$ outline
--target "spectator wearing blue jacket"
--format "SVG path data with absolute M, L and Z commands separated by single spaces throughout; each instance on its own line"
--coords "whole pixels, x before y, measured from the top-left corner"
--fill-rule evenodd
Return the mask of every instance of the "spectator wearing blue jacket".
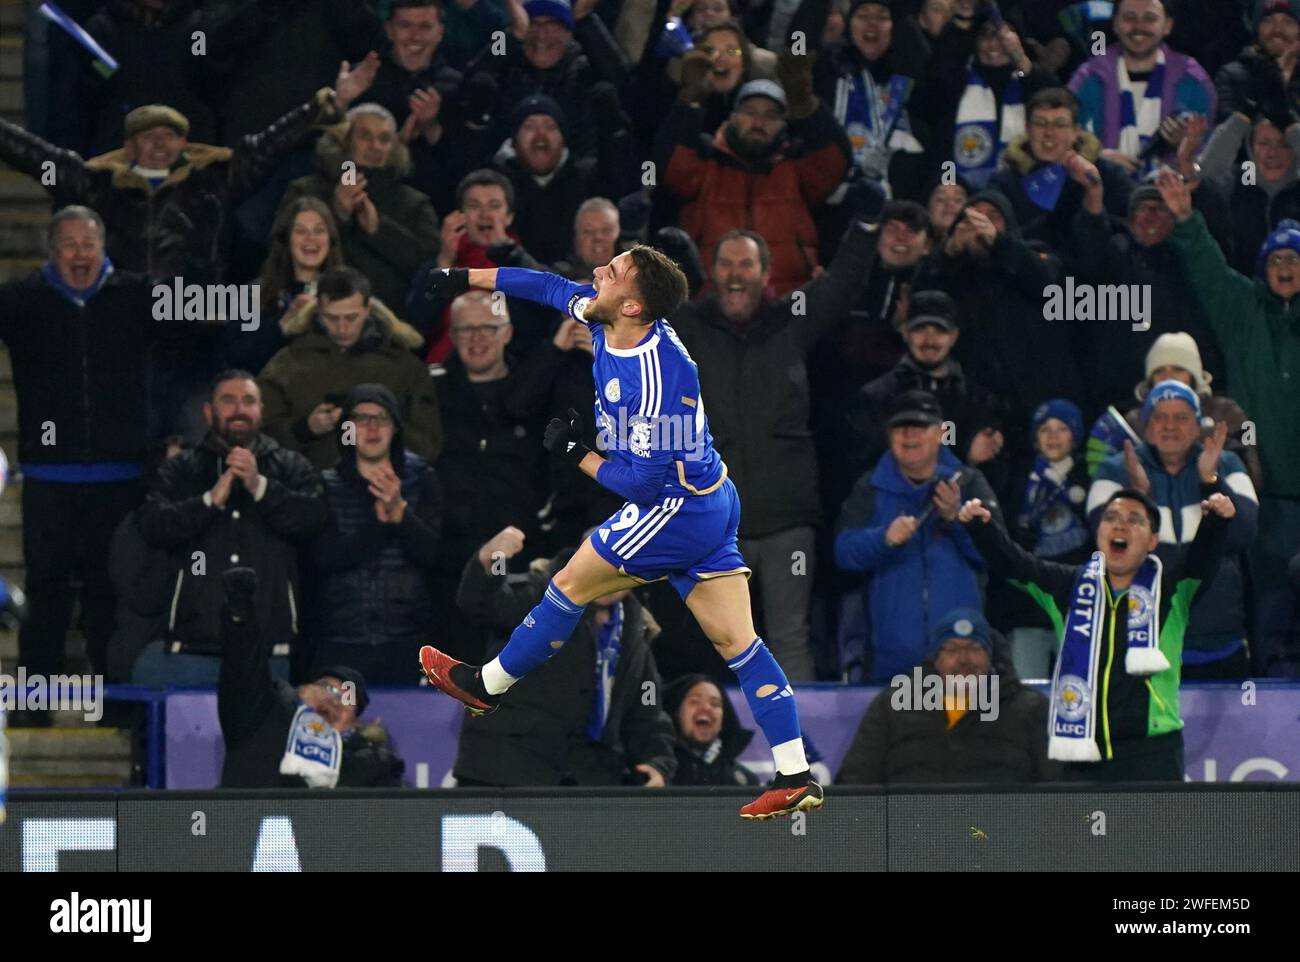
M 1121 488 L 1137 488 L 1153 500 L 1161 512 L 1160 541 L 1155 553 L 1166 566 L 1186 556 L 1201 522 L 1201 502 L 1217 491 L 1231 498 L 1237 509 L 1230 521 L 1223 559 L 1212 582 L 1204 588 L 1192 606 L 1184 641 L 1182 676 L 1183 680 L 1240 679 L 1251 674 L 1246 643 L 1247 629 L 1244 580 L 1240 556 L 1254 542 L 1258 525 L 1258 496 L 1242 461 L 1235 453 L 1223 450 L 1228 426 L 1221 421 L 1207 440 L 1200 441 L 1202 412 L 1198 394 L 1180 381 L 1168 380 L 1157 384 L 1146 397 L 1139 416 L 1145 441 L 1137 446 L 1126 440 L 1123 452 L 1102 461 L 1088 495 L 1088 513 L 1094 527 L 1107 501 Z
M 926 654 L 931 634 L 947 612 L 958 607 L 983 608 L 984 562 L 963 527 L 955 521 L 960 504 L 973 497 L 981 498 L 1002 523 L 994 492 L 978 469 L 966 467 L 943 444 L 948 429 L 936 400 L 926 392 L 913 390 L 901 394 L 890 404 L 887 423 L 890 448 L 870 471 L 860 477 L 843 506 L 836 530 L 835 559 L 840 569 L 868 573 L 865 597 L 874 654 L 870 678 L 877 681 L 910 671 Z

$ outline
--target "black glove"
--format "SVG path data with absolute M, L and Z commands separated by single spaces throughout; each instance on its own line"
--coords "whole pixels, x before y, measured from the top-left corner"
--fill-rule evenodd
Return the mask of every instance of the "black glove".
M 556 455 L 576 467 L 590 450 L 582 440 L 583 428 L 582 419 L 576 410 L 570 408 L 567 413 L 568 421 L 554 417 L 545 428 L 543 443 L 546 450 Z
M 424 292 L 425 299 L 429 301 L 449 301 L 469 290 L 469 268 L 435 268 L 427 273 Z

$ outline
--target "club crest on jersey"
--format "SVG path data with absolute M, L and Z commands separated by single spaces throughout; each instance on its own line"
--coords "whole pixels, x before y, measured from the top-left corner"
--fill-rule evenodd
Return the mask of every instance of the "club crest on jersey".
M 649 458 L 652 444 L 652 424 L 650 420 L 641 416 L 637 416 L 630 421 L 629 447 L 633 454 L 639 457 Z
M 604 389 L 604 393 L 607 400 L 612 403 L 617 403 L 621 397 L 621 391 L 619 379 L 615 376 L 607 382 Z
M 589 298 L 580 294 L 575 294 L 570 297 L 568 305 L 568 313 L 578 319 L 583 319 L 585 314 L 585 310 L 589 302 Z

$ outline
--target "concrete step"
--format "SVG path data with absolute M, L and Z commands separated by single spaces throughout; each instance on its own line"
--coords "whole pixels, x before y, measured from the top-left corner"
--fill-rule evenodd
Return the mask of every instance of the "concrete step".
M 14 203 L 29 204 L 44 204 L 47 211 L 50 203 L 49 197 L 39 183 L 31 177 L 6 165 L 0 164 L 0 202 L 7 206 Z
M 55 727 L 43 729 L 11 729 L 7 732 L 10 743 L 10 784 L 15 787 L 54 787 L 130 785 L 132 773 L 132 746 L 130 733 L 124 729 Z
M 0 79 L 9 79 L 20 80 L 22 76 L 22 60 L 23 40 L 22 36 L 12 36 L 7 34 L 0 37 Z
M 40 268 L 44 261 L 40 258 L 31 257 L 11 258 L 0 258 L 0 283 L 19 279 Z
M 23 106 L 22 83 L 18 80 L 0 78 L 0 110 L 11 111 L 21 111 Z
M 11 208 L 7 205 L 0 205 L 0 257 L 23 258 L 39 257 L 45 249 L 45 233 L 50 216 L 47 210 L 36 209 Z
M 0 383 L 0 432 L 13 433 L 17 431 L 17 406 L 16 393 L 11 379 Z M 6 451 L 6 455 L 16 458 L 16 448 L 13 452 Z
M 23 33 L 24 9 L 24 0 L 0 0 L 0 35 L 8 37 L 22 37 Z

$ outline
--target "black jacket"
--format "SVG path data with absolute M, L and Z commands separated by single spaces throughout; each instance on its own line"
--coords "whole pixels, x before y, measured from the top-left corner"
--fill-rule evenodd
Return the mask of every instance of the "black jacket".
M 376 518 L 370 487 L 357 468 L 354 449 L 337 466 L 322 473 L 328 510 L 328 521 L 310 550 L 316 576 L 309 619 L 313 644 L 370 646 L 394 643 L 422 644 L 434 622 L 434 606 L 427 579 L 438 556 L 442 501 L 436 473 L 422 458 L 407 452 L 399 474 L 407 507 L 400 525 L 383 524 Z
M 1077 341 L 1087 354 L 1079 359 L 1088 375 L 1091 399 L 1096 410 L 1115 404 L 1122 412 L 1132 400 L 1133 386 L 1144 378 L 1146 353 L 1161 334 L 1183 331 L 1190 333 L 1199 347 L 1204 369 L 1213 373 L 1216 389 L 1222 388 L 1225 369 L 1222 352 L 1201 303 L 1185 280 L 1179 255 L 1170 242 L 1143 247 L 1106 215 L 1092 215 L 1080 208 L 1074 223 L 1080 250 L 1079 264 L 1086 278 L 1096 284 L 1145 285 L 1150 291 L 1150 328 L 1141 332 L 1119 321 L 1067 322 L 1078 325 L 1086 334 Z M 1226 220 L 1222 200 L 1207 183 L 1192 194 L 1197 207 L 1209 217 L 1215 207 Z
M 55 290 L 37 270 L 26 278 L 0 286 L 0 337 L 9 349 L 18 404 L 18 461 L 29 464 L 63 464 L 145 460 L 148 437 L 148 353 L 151 342 L 159 338 L 184 339 L 206 328 L 195 322 L 154 321 L 151 286 L 143 277 L 114 271 L 82 307 Z M 52 423 L 55 433 L 50 444 L 47 427 Z
M 320 476 L 302 455 L 280 448 L 272 439 L 260 433 L 250 448 L 268 485 L 260 502 L 236 479 L 224 510 L 205 504 L 203 498 L 224 471 L 225 445 L 210 431 L 199 447 L 164 463 L 140 512 L 140 529 L 146 541 L 154 547 L 179 550 L 180 567 L 173 573 L 167 637 L 184 643 L 186 650 L 215 654 L 221 650 L 220 616 L 223 600 L 221 573 L 231 566 L 252 567 L 260 576 L 255 606 L 262 629 L 275 645 L 290 642 L 299 632 L 297 547 L 309 543 L 325 522 L 326 508 Z
M 692 674 L 675 679 L 665 691 L 665 710 L 673 721 L 678 733 L 674 746 L 678 767 L 672 782 L 673 786 L 756 785 L 760 783 L 759 778 L 736 760 L 752 740 L 754 732 L 743 727 L 726 691 L 722 689 L 722 725 L 718 737 L 713 744 L 702 749 L 682 736 L 679 715 L 681 705 L 690 689 L 701 681 L 714 682 L 708 675 Z
M 585 731 L 594 696 L 597 630 L 591 613 L 585 614 L 566 644 L 551 659 L 514 685 L 496 712 L 482 717 L 467 717 L 462 726 L 455 776 L 502 786 L 543 786 L 563 784 L 618 785 L 630 780 L 636 764 L 650 764 L 671 782 L 676 769 L 673 725 L 655 693 L 662 690 L 639 602 L 630 595 L 624 599 L 624 626 L 607 719 L 599 742 L 591 742 Z M 550 577 L 568 560 L 568 552 L 552 560 L 545 570 L 530 570 L 527 575 L 514 577 L 486 573 L 476 555 L 466 564 L 458 598 L 461 610 L 498 631 L 512 631 L 542 597 Z
M 222 617 L 223 654 L 218 681 L 218 715 L 225 744 L 221 788 L 246 788 L 307 787 L 302 777 L 281 775 L 280 765 L 299 702 L 295 688 L 272 676 L 269 665 L 273 638 L 252 622 L 236 624 Z M 388 743 L 387 733 L 378 724 L 355 727 L 344 733 L 338 787 L 399 787 L 405 764 Z M 220 575 L 214 575 L 211 580 L 220 586 Z
M 741 537 L 763 537 L 798 526 L 820 524 L 817 461 L 810 424 L 809 380 L 805 360 L 819 340 L 844 322 L 861 277 L 869 271 L 875 255 L 876 235 L 855 226 L 847 233 L 835 260 L 824 274 L 783 299 L 765 301 L 744 330 L 738 330 L 723 316 L 715 293 L 681 307 L 670 320 L 697 364 L 715 446 L 726 463 L 744 506 L 741 518 Z
M 1061 767 L 1047 757 L 1048 699 L 1041 694 L 1022 685 L 1014 672 L 1001 637 L 995 635 L 993 671 L 998 675 L 997 718 L 982 719 L 980 712 L 972 707 L 950 729 L 947 711 L 895 709 L 892 704 L 897 691 L 893 686 L 885 687 L 874 697 L 843 760 L 836 779 L 837 784 L 1018 784 L 1058 779 Z M 922 663 L 923 676 L 936 674 L 929 659 Z

